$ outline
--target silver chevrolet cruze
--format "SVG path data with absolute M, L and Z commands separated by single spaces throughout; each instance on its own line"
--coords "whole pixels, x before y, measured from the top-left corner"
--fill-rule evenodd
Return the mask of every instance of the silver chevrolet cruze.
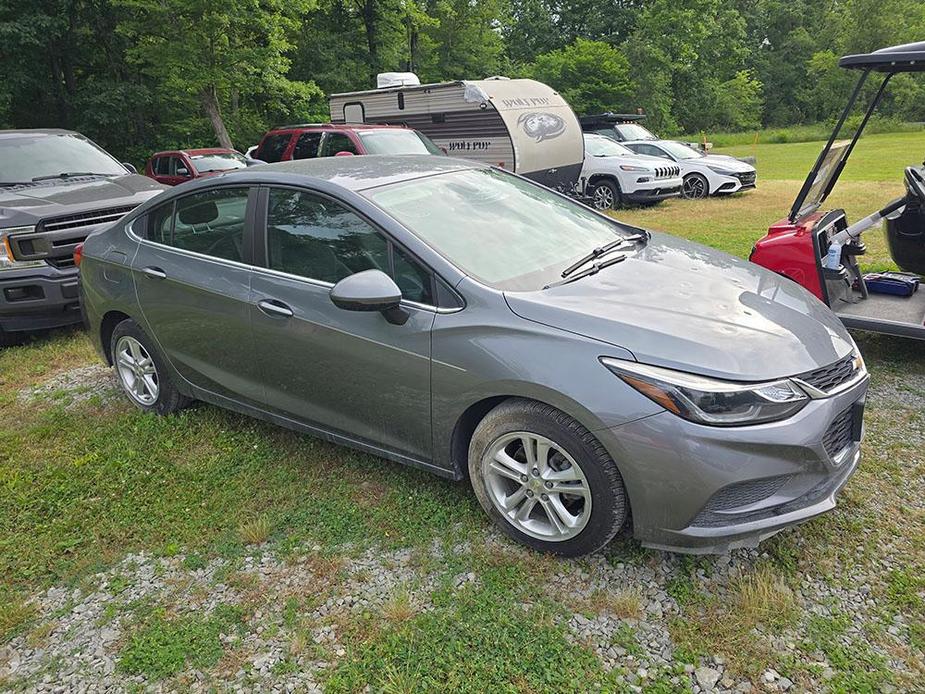
M 144 410 L 168 415 L 195 398 L 456 479 L 468 478 L 484 510 L 511 537 L 534 548 L 572 557 L 600 549 L 632 518 L 632 533 L 646 546 L 689 552 L 715 552 L 748 545 L 830 509 L 858 463 L 867 372 L 850 336 L 830 310 L 795 283 L 734 257 L 676 238 L 623 225 L 556 193 L 504 172 L 448 157 L 363 157 L 274 164 L 180 186 L 144 204 L 114 226 L 89 238 L 79 253 L 85 318 L 103 358 L 115 368 L 128 399 Z

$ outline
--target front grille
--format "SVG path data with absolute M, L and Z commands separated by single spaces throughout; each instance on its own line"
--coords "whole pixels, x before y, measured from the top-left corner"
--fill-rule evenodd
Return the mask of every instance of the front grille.
M 736 483 L 723 488 L 713 495 L 705 507 L 705 511 L 722 511 L 753 504 L 770 496 L 783 487 L 792 478 L 791 474 L 774 477 Z
M 806 383 L 827 393 L 850 380 L 856 374 L 855 356 L 853 353 L 829 365 L 800 375 L 795 377 Z
M 853 406 L 840 413 L 832 422 L 823 437 L 823 446 L 827 454 L 833 459 L 852 443 L 853 438 L 854 410 Z
M 680 171 L 678 167 L 656 167 L 656 179 L 673 178 L 678 176 Z
M 734 177 L 737 177 L 743 185 L 750 185 L 755 183 L 756 179 L 756 172 L 753 171 L 749 172 L 744 172 L 736 173 Z
M 98 225 L 115 222 L 136 207 L 134 206 L 124 206 L 53 218 L 45 220 L 38 226 L 41 231 L 58 231 Z
M 47 258 L 46 261 L 49 264 L 55 267 L 60 269 L 74 267 L 75 263 L 72 255 L 67 257 L 55 258 Z

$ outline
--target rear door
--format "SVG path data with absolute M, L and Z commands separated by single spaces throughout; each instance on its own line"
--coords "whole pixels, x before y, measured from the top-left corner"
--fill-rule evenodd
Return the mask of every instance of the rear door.
M 292 158 L 297 160 L 302 159 L 317 158 L 322 137 L 322 131 L 308 131 L 299 134 L 293 147 Z
M 173 200 L 150 211 L 135 232 L 143 236 L 132 264 L 136 293 L 147 330 L 183 378 L 193 385 L 220 396 L 259 405 L 263 400 L 258 380 L 250 319 L 255 188 L 225 185 L 200 191 Z
M 252 315 L 268 408 L 305 424 L 314 425 L 417 459 L 431 458 L 430 374 L 431 330 L 435 316 L 432 273 L 363 217 L 333 198 L 300 188 L 267 187 L 262 195 L 262 208 L 266 209 L 266 233 L 258 238 L 257 254 L 263 254 L 267 269 L 254 274 Z M 333 305 L 328 294 L 333 284 L 351 274 L 368 269 L 379 269 L 392 276 L 402 290 L 409 318 L 403 326 L 389 323 L 380 313 L 346 311 Z
M 342 132 L 325 132 L 322 142 L 319 156 L 324 157 L 335 156 L 340 153 L 344 152 L 352 154 L 360 154 L 362 151 L 354 140 L 348 133 Z

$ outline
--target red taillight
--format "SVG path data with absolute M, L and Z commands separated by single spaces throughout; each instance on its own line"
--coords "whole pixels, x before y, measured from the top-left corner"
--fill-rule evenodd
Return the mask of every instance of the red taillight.
M 73 259 L 75 264 L 75 266 L 79 267 L 81 263 L 82 259 L 83 247 L 83 243 L 80 243 L 75 247 L 73 255 Z

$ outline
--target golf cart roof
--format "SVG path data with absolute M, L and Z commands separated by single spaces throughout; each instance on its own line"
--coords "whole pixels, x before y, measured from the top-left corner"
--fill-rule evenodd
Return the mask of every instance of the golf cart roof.
M 839 61 L 839 66 L 848 69 L 871 70 L 888 73 L 909 72 L 925 72 L 925 41 L 918 42 L 883 48 L 870 53 L 844 56 Z

